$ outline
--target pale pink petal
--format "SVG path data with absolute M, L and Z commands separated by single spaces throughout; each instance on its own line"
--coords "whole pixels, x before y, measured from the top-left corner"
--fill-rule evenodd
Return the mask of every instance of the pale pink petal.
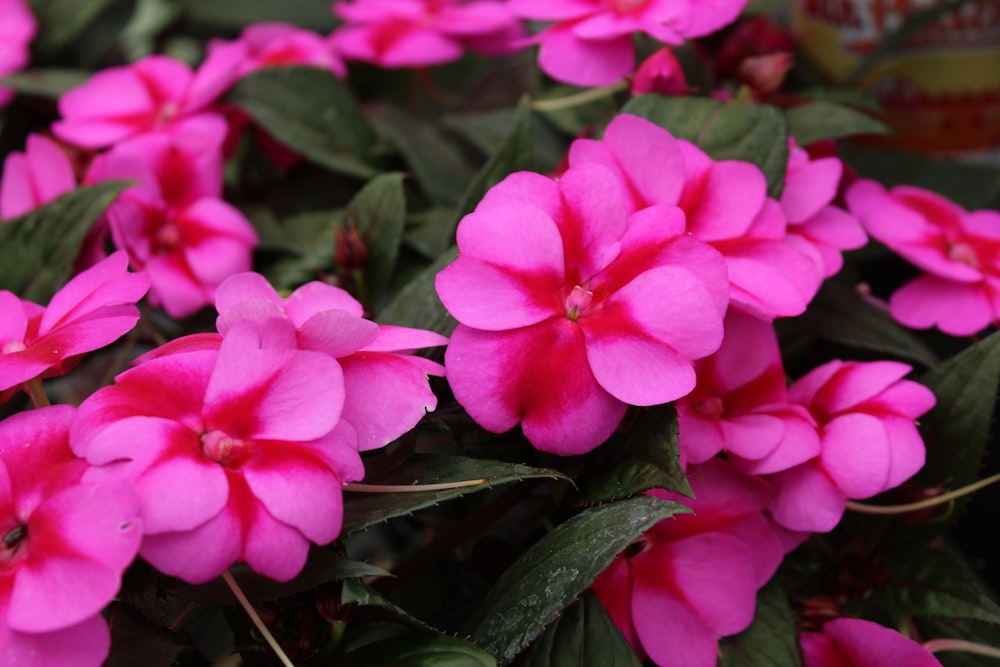
M 283 301 L 276 291 L 262 275 L 254 272 L 245 272 L 232 275 L 220 284 L 215 293 L 215 305 L 221 319 L 229 309 L 244 301 L 265 301 L 283 306 Z M 224 333 L 220 327 L 220 333 Z
M 748 473 L 758 475 L 770 474 L 791 468 L 818 456 L 821 450 L 820 438 L 815 422 L 804 407 L 792 404 L 777 406 L 770 406 L 766 409 L 784 422 L 784 435 L 778 446 L 765 456 L 752 460 L 731 455 L 730 459 L 742 470 Z
M 780 198 L 780 203 L 790 224 L 798 224 L 804 222 L 815 215 L 835 198 L 843 169 L 841 161 L 836 158 L 830 157 L 813 160 L 795 169 L 788 170 L 785 179 L 785 185 Z
M 0 644 L 7 664 L 19 667 L 99 667 L 109 654 L 111 641 L 107 624 L 99 614 L 95 614 L 79 623 L 51 632 L 41 633 L 24 633 L 15 631 L 5 623 L 0 623 Z
M 635 16 L 627 14 L 621 14 L 615 11 L 604 11 L 592 15 L 575 22 L 572 28 L 573 34 L 584 40 L 606 40 L 626 36 L 639 31 L 640 23 Z
M 882 421 L 874 416 L 860 413 L 850 413 L 834 419 L 824 427 L 821 433 L 822 450 L 820 456 L 820 465 L 829 477 L 846 497 L 856 499 L 868 498 L 887 489 L 888 474 L 892 458 L 888 433 Z
M 378 336 L 374 341 L 363 348 L 364 351 L 398 352 L 404 352 L 445 345 L 448 341 L 447 337 L 437 333 L 420 329 L 380 324 Z
M 309 318 L 318 313 L 329 310 L 342 310 L 360 318 L 363 314 L 363 306 L 346 291 L 338 287 L 317 281 L 313 281 L 303 285 L 294 291 L 285 301 L 285 309 L 289 317 L 296 326 L 302 326 Z
M 614 83 L 629 74 L 636 63 L 631 35 L 608 40 L 582 40 L 572 33 L 572 25 L 559 24 L 548 28 L 540 35 L 541 43 L 538 60 L 539 67 L 547 74 L 556 80 L 578 86 L 602 86 Z
M 2 180 L 0 180 L 0 218 L 7 220 L 13 219 L 25 214 L 42 204 L 36 196 L 31 182 L 29 158 L 23 153 L 10 152 L 3 162 Z
M 868 363 L 847 362 L 840 369 L 817 393 L 812 401 L 817 408 L 831 414 L 847 411 L 870 399 L 877 397 L 880 393 L 894 385 L 912 370 L 911 366 L 898 362 L 886 361 L 866 362 Z
M 809 407 L 818 393 L 838 372 L 846 363 L 840 360 L 832 360 L 812 370 L 792 384 L 789 389 L 789 401 Z
M 815 463 L 811 462 L 767 477 L 776 489 L 776 494 L 769 507 L 773 517 L 780 525 L 793 531 L 826 532 L 832 530 L 839 522 L 846 507 L 846 497 Z
M 923 275 L 906 284 L 890 296 L 890 312 L 897 321 L 909 327 L 921 329 L 937 326 L 942 332 L 956 336 L 968 336 L 979 332 L 991 324 L 1000 320 L 1000 313 L 994 309 L 984 284 L 955 283 L 932 275 Z
M 336 358 L 351 354 L 374 342 L 378 336 L 379 328 L 377 324 L 340 310 L 331 310 L 318 313 L 307 320 L 300 328 L 298 334 L 298 345 L 300 349 L 321 352 Z
M 563 455 L 580 454 L 595 448 L 610 436 L 625 413 L 625 405 L 606 392 L 595 380 L 587 362 L 582 331 L 569 320 L 557 318 L 529 327 L 505 332 L 484 332 L 459 325 L 453 334 L 445 355 L 449 381 L 457 399 L 480 425 L 492 432 L 504 432 L 522 420 L 525 434 L 537 448 Z
M 761 459 L 774 451 L 786 436 L 784 421 L 775 416 L 766 414 L 745 414 L 720 421 L 725 439 L 727 451 L 743 458 L 752 459 Z
M 59 97 L 59 110 L 65 120 L 52 124 L 52 132 L 62 140 L 87 148 L 96 148 L 116 142 L 138 131 L 151 121 L 157 105 L 144 82 L 130 66 L 102 70 L 85 83 Z
M 435 27 L 445 33 L 460 36 L 473 36 L 503 30 L 515 21 L 511 10 L 502 3 L 490 2 L 473 2 L 462 5 L 446 5 L 441 8 L 435 17 L 434 22 Z
M 287 581 L 299 574 L 305 565 L 309 550 L 309 541 L 297 530 L 273 518 L 262 505 L 254 501 L 254 513 L 246 531 L 242 557 L 255 571 L 277 581 Z
M 794 316 L 802 313 L 817 291 L 820 283 L 820 276 L 810 258 L 781 242 L 771 241 L 745 241 L 727 247 L 723 250 L 728 268 L 731 288 L 731 297 L 733 304 L 750 313 L 765 318 Z
M 692 10 L 689 21 L 684 27 L 682 33 L 685 38 L 700 37 L 715 32 L 721 28 L 734 22 L 738 17 L 747 3 L 746 0 L 699 0 L 691 3 Z
M 413 24 L 402 30 L 386 32 L 386 36 L 378 35 L 372 38 L 378 44 L 373 61 L 382 67 L 389 68 L 419 67 L 446 63 L 460 58 L 462 54 L 461 44 L 440 33 L 436 29 Z M 378 31 L 380 27 L 376 26 L 371 30 Z M 345 53 L 349 58 L 351 53 Z
M 562 215 L 563 207 L 561 196 L 557 181 L 537 173 L 521 171 L 510 174 L 487 192 L 474 211 L 513 204 L 522 205 L 526 202 L 547 214 L 555 221 Z
M 62 194 L 71 190 L 76 186 L 76 178 L 69 160 L 65 152 L 54 142 L 42 135 L 32 134 L 27 139 L 26 153 L 29 161 L 28 165 L 31 175 L 31 181 L 39 204 L 44 204 L 52 201 Z
M 867 243 L 868 238 L 863 227 L 858 219 L 845 210 L 832 206 L 825 206 L 814 215 L 800 224 L 795 225 L 794 230 L 812 240 L 826 244 L 841 250 L 857 249 L 863 247 Z
M 695 411 L 682 410 L 678 403 L 678 422 L 679 426 L 678 439 L 682 460 L 689 464 L 698 464 L 706 462 L 725 449 L 726 443 L 724 438 L 720 421 L 706 417 Z
M 222 510 L 215 517 L 192 530 L 144 536 L 139 554 L 161 572 L 170 576 L 175 576 L 193 584 L 204 583 L 219 576 L 242 555 L 240 524 L 232 513 Z
M 896 487 L 909 479 L 924 467 L 926 456 L 926 448 L 913 420 L 905 417 L 882 416 L 881 420 L 886 429 L 889 439 L 889 447 L 891 454 L 886 484 L 887 489 Z
M 929 411 L 936 404 L 936 397 L 930 389 L 916 382 L 904 380 L 891 385 L 858 407 L 859 410 L 880 415 L 887 413 L 891 415 L 898 415 L 908 418 L 911 422 Z
M 687 213 L 688 231 L 703 241 L 715 241 L 740 237 L 748 231 L 755 217 L 765 203 L 767 183 L 760 169 L 751 163 L 738 161 L 722 161 L 714 164 L 708 172 L 695 182 L 689 182 L 678 205 Z M 680 142 L 681 149 L 686 156 L 691 152 L 688 143 Z

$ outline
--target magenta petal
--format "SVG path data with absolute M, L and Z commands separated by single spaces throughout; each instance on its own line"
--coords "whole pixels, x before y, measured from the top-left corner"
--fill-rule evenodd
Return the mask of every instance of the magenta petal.
M 10 152 L 4 160 L 0 182 L 0 219 L 8 220 L 21 216 L 42 204 L 35 194 L 30 177 L 28 157 L 23 153 Z
M 822 429 L 822 449 L 820 457 L 821 466 L 846 497 L 858 499 L 867 498 L 885 490 L 892 456 L 888 435 L 882 421 L 870 414 L 852 413 L 836 417 Z
M 905 665 L 909 667 L 940 667 L 941 663 L 930 653 L 915 641 L 894 630 L 866 620 L 849 618 L 838 618 L 824 624 L 823 633 L 831 639 L 837 651 L 853 664 L 862 667 L 879 667 L 892 664 Z
M 301 572 L 307 560 L 310 542 L 297 530 L 271 517 L 265 508 L 258 505 L 251 524 L 246 535 L 242 558 L 257 572 L 277 581 L 288 581 Z
M 298 335 L 298 344 L 300 349 L 322 352 L 336 359 L 353 353 L 375 341 L 380 330 L 377 324 L 340 310 L 330 310 L 318 313 L 307 320 L 300 328 Z
M 6 623 L 0 622 L 0 644 L 7 665 L 22 667 L 98 667 L 103 664 L 109 653 L 111 641 L 107 624 L 100 615 L 96 613 L 84 621 L 52 632 L 38 633 L 24 633 L 15 631 Z
M 522 420 L 524 433 L 537 448 L 562 455 L 582 454 L 598 446 L 610 436 L 624 415 L 625 405 L 606 392 L 595 380 L 587 362 L 583 334 L 575 324 L 563 318 L 555 318 L 540 324 L 511 331 L 487 332 L 460 326 L 456 328 L 445 355 L 449 381 L 457 399 L 480 425 L 493 432 L 504 432 Z
M 774 241 L 745 241 L 724 250 L 732 289 L 731 298 L 734 304 L 769 318 L 792 316 L 802 313 L 818 289 L 820 282 L 820 274 L 812 259 L 782 242 Z
M 722 161 L 714 164 L 696 186 L 697 190 L 685 191 L 681 205 L 687 214 L 689 232 L 697 238 L 708 242 L 739 237 L 746 233 L 763 204 L 766 197 L 766 181 L 760 169 L 751 163 L 736 161 Z
M 774 473 L 794 467 L 818 456 L 821 450 L 819 435 L 815 422 L 806 409 L 799 405 L 789 404 L 780 406 L 768 406 L 767 410 L 776 417 L 782 419 L 784 427 L 784 435 L 777 447 L 765 456 L 753 460 L 741 458 L 735 461 L 740 469 L 752 474 L 759 475 Z
M 686 409 L 682 410 L 679 402 L 678 407 L 678 439 L 682 461 L 688 464 L 699 464 L 708 461 L 726 448 L 720 420 L 708 418 L 695 411 Z
M 994 322 L 1000 321 L 1000 311 L 994 308 L 983 284 L 956 283 L 931 275 L 923 275 L 906 284 L 890 297 L 890 312 L 895 319 L 906 326 L 921 329 L 937 326 L 942 332 L 956 336 L 967 336 L 977 333 Z
M 49 632 L 80 622 L 97 613 L 112 599 L 120 587 L 121 573 L 107 568 L 96 562 L 85 558 L 61 556 L 58 551 L 54 554 L 24 562 L 18 568 L 12 589 L 6 622 L 12 629 L 22 632 Z M 58 545 L 50 543 L 49 549 L 58 549 Z
M 523 206 L 525 202 L 531 202 L 531 206 L 542 211 L 554 220 L 560 216 L 562 211 L 562 202 L 558 184 L 555 180 L 534 172 L 521 171 L 510 174 L 486 193 L 476 208 L 475 212 L 492 208 L 514 204 Z
M 738 456 L 749 459 L 759 459 L 765 457 L 776 449 L 785 436 L 785 429 L 784 422 L 778 417 L 767 414 L 747 414 L 733 417 L 727 420 L 723 420 L 721 424 L 725 437 L 728 451 Z
M 566 252 L 567 279 L 585 281 L 609 265 L 620 253 L 619 241 L 625 232 L 627 219 L 623 194 L 617 178 L 606 167 L 595 164 L 584 164 L 569 168 L 558 181 L 565 208 L 566 215 L 557 220 Z
M 378 336 L 374 341 L 363 348 L 364 351 L 385 352 L 407 352 L 425 348 L 442 346 L 448 343 L 447 337 L 432 331 L 390 325 L 380 324 Z
M 886 483 L 886 488 L 893 488 L 908 480 L 924 467 L 926 456 L 926 448 L 913 420 L 905 417 L 882 416 L 881 420 L 888 434 L 891 455 Z
M 285 301 L 285 309 L 289 317 L 296 326 L 300 326 L 317 313 L 329 310 L 343 310 L 357 317 L 363 317 L 363 306 L 343 289 L 322 282 L 314 281 L 305 284 L 294 291 Z
M 684 181 L 684 159 L 676 140 L 669 132 L 645 119 L 627 114 L 622 114 L 615 117 L 605 130 L 603 142 L 611 147 L 615 157 L 628 178 L 630 183 L 641 195 L 646 205 L 659 204 L 675 205 L 680 197 Z
M 813 404 L 826 413 L 833 414 L 845 411 L 855 407 L 870 399 L 875 398 L 882 392 L 895 384 L 912 370 L 911 366 L 898 362 L 887 361 L 865 362 L 847 362 L 831 381 L 825 384 L 814 397 Z
M 144 531 L 148 535 L 194 528 L 217 514 L 225 504 L 228 493 L 224 470 L 219 465 L 207 459 L 198 460 L 192 457 L 173 456 L 169 459 L 151 467 L 135 479 L 134 483 L 141 502 Z
M 282 299 L 266 279 L 258 273 L 252 272 L 234 274 L 221 283 L 216 290 L 215 297 L 215 306 L 221 317 L 230 309 L 242 302 L 261 300 L 283 306 Z
M 809 162 L 787 172 L 785 186 L 781 194 L 780 203 L 790 224 L 802 223 L 815 215 L 835 198 L 843 169 L 842 163 L 836 158 L 820 158 Z
M 818 466 L 815 462 L 811 462 L 773 475 L 768 478 L 774 485 L 777 492 L 769 507 L 774 518 L 780 525 L 794 531 L 827 532 L 831 530 L 839 523 L 846 506 L 846 497 Z
M 612 621 L 627 639 L 633 650 L 638 653 L 643 650 L 635 630 L 632 618 L 632 580 L 629 566 L 626 559 L 618 558 L 594 580 L 592 588 L 607 611 Z
M 629 74 L 634 67 L 635 57 L 631 35 L 608 40 L 586 40 L 578 38 L 572 31 L 572 26 L 557 25 L 547 29 L 540 35 L 541 43 L 538 60 L 539 67 L 547 74 L 556 80 L 578 86 L 602 86 L 612 84 Z
M 67 155 L 56 143 L 42 135 L 32 134 L 27 139 L 26 152 L 32 185 L 39 204 L 45 204 L 76 187 L 76 178 Z
M 240 525 L 232 513 L 225 510 L 195 529 L 181 532 L 172 532 L 144 536 L 139 553 L 151 564 L 165 574 L 178 577 L 193 584 L 203 583 L 221 575 L 242 554 Z
M 672 542 L 669 548 L 675 583 L 687 603 L 716 635 L 722 636 L 739 633 L 752 622 L 756 596 L 756 574 L 753 561 L 749 556 L 746 545 L 739 539 L 726 534 L 709 532 L 691 536 Z

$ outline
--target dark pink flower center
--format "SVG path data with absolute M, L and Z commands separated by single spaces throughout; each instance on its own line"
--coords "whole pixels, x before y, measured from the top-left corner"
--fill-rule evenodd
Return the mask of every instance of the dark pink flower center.
M 24 342 L 16 340 L 12 340 L 3 344 L 2 348 L 0 348 L 0 353 L 5 355 L 20 352 L 26 349 Z
M 153 242 L 155 254 L 168 254 L 174 251 L 180 243 L 180 233 L 175 223 L 167 222 L 160 227 L 155 233 Z
M 586 315 L 593 303 L 594 293 L 577 284 L 565 299 L 565 305 L 568 319 L 575 321 L 580 317 Z
M 177 103 L 173 102 L 166 102 L 160 106 L 157 115 L 157 120 L 158 124 L 163 125 L 169 124 L 171 120 L 178 115 L 179 107 Z
M 27 538 L 27 526 L 18 524 L 16 525 L 6 533 L 0 542 L 0 565 L 8 563 L 14 560 Z
M 696 411 L 710 418 L 717 419 L 723 415 L 724 411 L 724 404 L 722 398 L 717 396 L 711 396 L 697 402 L 693 406 Z
M 613 11 L 620 14 L 627 14 L 641 8 L 648 0 L 606 0 L 607 6 Z
M 246 462 L 251 456 L 251 445 L 246 441 L 238 438 L 234 438 L 219 430 L 213 430 L 201 436 L 202 450 L 206 457 L 226 467 L 235 468 Z
M 976 269 L 981 269 L 981 264 L 975 249 L 969 244 L 960 241 L 951 243 L 948 245 L 948 257 L 953 261 L 965 264 Z

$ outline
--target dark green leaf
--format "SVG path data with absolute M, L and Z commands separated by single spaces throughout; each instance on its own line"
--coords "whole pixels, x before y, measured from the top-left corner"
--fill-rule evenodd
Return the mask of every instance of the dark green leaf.
M 844 106 L 825 101 L 816 101 L 791 108 L 785 112 L 789 132 L 800 146 L 805 146 L 824 139 L 835 139 L 851 136 L 869 134 L 884 134 L 892 132 L 889 127 L 868 115 Z
M 376 626 L 370 636 L 355 640 L 357 648 L 340 653 L 330 663 L 339 667 L 496 667 L 496 662 L 492 657 L 474 644 L 455 637 L 417 632 L 402 626 Z
M 581 500 L 588 503 L 608 501 L 629 496 L 654 488 L 661 488 L 688 495 L 692 493 L 679 462 L 678 431 L 676 411 L 671 404 L 644 409 L 630 428 L 613 436 L 611 440 L 596 451 L 590 457 L 598 471 L 585 487 Z
M 985 585 L 958 553 L 943 544 L 916 550 L 910 549 L 896 557 L 889 567 L 891 576 L 890 583 L 874 590 L 875 599 L 888 610 L 901 616 L 921 616 L 960 619 L 976 619 L 992 623 L 1000 623 L 1000 606 L 985 593 Z
M 272 67 L 262 69 L 243 77 L 227 96 L 227 101 L 241 108 L 278 140 L 307 158 L 336 172 L 360 178 L 371 178 L 377 171 L 369 164 L 376 137 L 359 106 L 344 84 L 329 71 L 310 67 Z
M 284 220 L 279 224 L 269 220 L 264 216 L 254 216 L 255 227 L 267 231 L 267 237 L 261 233 L 262 245 L 266 239 L 272 247 L 277 247 L 293 256 L 282 259 L 267 267 L 264 274 L 277 289 L 290 289 L 317 278 L 318 274 L 329 271 L 333 267 L 336 242 L 335 227 L 343 216 L 343 211 L 324 211 L 298 215 Z
M 35 39 L 31 47 L 42 53 L 52 53 L 71 43 L 103 11 L 116 2 L 116 0 L 30 0 L 31 9 L 38 22 L 39 28 Z
M 526 551 L 494 584 L 470 625 L 472 639 L 505 664 L 511 660 L 549 625 L 631 542 L 659 521 L 688 510 L 681 505 L 647 496 L 639 496 L 586 510 L 562 524 Z
M 240 563 L 230 567 L 230 572 L 250 601 L 255 603 L 291 596 L 330 581 L 371 577 L 389 576 L 388 572 L 378 567 L 365 563 L 349 560 L 327 549 L 313 547 L 310 551 L 308 560 L 300 573 L 287 582 L 280 582 L 256 573 L 244 564 Z M 237 604 L 237 600 L 225 582 L 219 578 L 200 585 L 179 584 L 167 587 L 172 594 L 184 599 L 211 604 Z
M 849 346 L 873 351 L 916 362 L 928 368 L 939 362 L 933 352 L 916 336 L 896 323 L 888 313 L 865 300 L 852 286 L 841 280 L 834 279 L 825 281 L 821 289 L 804 314 L 796 318 L 779 321 L 779 329 L 783 335 L 792 333 L 809 335 Z
M 440 257 L 448 247 L 455 243 L 455 237 L 453 221 L 455 213 L 453 207 L 434 206 L 415 216 L 411 228 L 406 231 L 405 238 L 407 243 L 429 260 Z
M 590 96 L 595 89 L 559 85 L 546 90 L 537 100 L 535 107 L 540 115 L 566 135 L 573 137 L 607 123 L 609 118 L 614 116 L 620 103 L 610 94 L 587 100 L 581 100 L 578 96 Z M 567 98 L 573 98 L 572 104 L 561 103 Z
M 44 304 L 69 278 L 83 239 L 93 223 L 122 190 L 128 187 L 128 182 L 110 181 L 68 192 L 54 201 L 23 216 L 0 225 L 0 246 L 9 258 L 16 258 L 16 261 L 0 262 L 0 289 L 8 290 L 26 299 Z
M 768 180 L 768 195 L 777 198 L 782 191 L 788 155 L 787 140 L 788 132 L 783 114 L 777 109 L 769 106 L 737 102 L 725 102 L 704 98 L 672 97 L 647 95 L 634 98 L 621 111 L 643 117 L 665 128 L 677 137 L 691 141 L 716 160 L 739 160 L 751 162 L 759 166 Z
M 754 620 L 748 629 L 738 635 L 724 639 L 720 645 L 721 659 L 718 667 L 801 667 L 802 661 L 798 641 L 798 632 L 787 597 L 778 585 L 773 581 L 758 592 Z
M 327 0 L 284 0 L 277 2 L 268 0 L 180 0 L 185 12 L 192 21 L 228 28 L 241 28 L 253 23 L 276 21 L 290 23 L 319 32 L 329 32 L 337 23 L 331 11 L 331 3 Z
M 352 225 L 367 249 L 367 258 L 361 272 L 363 289 L 358 288 L 362 303 L 369 307 L 378 302 L 384 292 L 396 263 L 406 215 L 406 204 L 403 187 L 403 173 L 389 173 L 377 176 L 364 187 L 348 204 L 343 224 L 348 234 Z
M 341 605 L 355 605 L 377 609 L 385 615 L 404 622 L 410 626 L 428 630 L 434 629 L 422 621 L 414 617 L 357 579 L 348 579 L 343 581 L 341 589 Z
M 457 257 L 457 249 L 452 248 L 444 253 L 439 259 L 425 269 L 399 292 L 395 297 L 379 314 L 376 320 L 380 323 L 431 330 L 446 336 L 451 334 L 457 324 L 456 320 L 450 315 L 438 297 L 434 285 L 435 276 Z
M 937 404 L 921 421 L 921 431 L 927 446 L 927 463 L 916 479 L 933 483 L 945 482 L 949 488 L 958 488 L 978 479 L 979 471 L 987 446 L 1000 376 L 1000 332 L 996 332 L 921 376 L 920 381 L 931 389 L 937 397 Z M 961 506 L 968 498 L 955 501 Z
M 452 233 L 457 226 L 462 217 L 473 210 L 489 189 L 498 183 L 514 171 L 530 170 L 535 167 L 530 101 L 526 97 L 521 100 L 506 134 L 488 162 L 477 174 L 465 192 L 452 224 Z
M 0 84 L 25 94 L 56 99 L 60 97 L 69 90 L 85 83 L 92 75 L 91 71 L 63 68 L 50 68 L 46 69 L 33 69 L 0 78 Z
M 924 640 L 941 639 L 958 639 L 986 646 L 1000 647 L 1000 625 L 976 621 L 956 621 L 951 619 L 931 618 L 919 618 L 914 620 Z M 940 651 L 934 655 L 944 667 L 996 667 L 997 663 L 995 658 L 959 651 Z
M 116 605 L 113 610 L 114 622 L 111 627 L 112 638 L 110 654 L 104 664 L 108 667 L 170 667 L 184 648 L 178 638 L 169 631 L 151 626 L 140 614 L 126 605 Z
M 520 667 L 641 667 L 641 663 L 622 634 L 615 625 L 593 591 L 587 590 L 579 600 L 566 609 L 560 617 L 534 642 L 526 653 Z
M 421 189 L 433 205 L 457 206 L 475 173 L 454 144 L 446 136 L 436 124 L 410 114 L 395 107 L 379 106 L 371 110 L 372 119 L 378 128 L 401 154 L 413 171 L 414 176 Z
M 796 93 L 802 97 L 816 101 L 824 101 L 867 110 L 877 114 L 883 113 L 884 109 L 875 94 L 869 90 L 828 87 L 816 87 L 802 90 Z
M 346 493 L 343 532 L 347 534 L 394 517 L 402 516 L 445 500 L 484 490 L 496 485 L 533 478 L 568 479 L 558 471 L 505 462 L 444 455 L 418 454 L 408 458 L 401 464 L 383 471 L 371 466 L 366 472 L 365 484 L 394 485 L 434 484 L 468 480 L 485 479 L 485 484 L 435 491 L 419 491 L 400 493 Z

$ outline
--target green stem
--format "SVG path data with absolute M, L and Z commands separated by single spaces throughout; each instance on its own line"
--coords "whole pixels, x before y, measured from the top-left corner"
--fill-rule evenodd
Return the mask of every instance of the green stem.
M 936 639 L 926 642 L 921 646 L 930 653 L 934 653 L 946 651 L 959 651 L 972 654 L 996 658 L 1000 658 L 1000 649 L 994 647 L 958 639 Z
M 549 112 L 562 110 L 579 106 L 610 96 L 627 89 L 628 85 L 627 81 L 623 80 L 612 84 L 597 88 L 587 90 L 560 98 L 532 101 L 531 106 L 532 110 L 540 112 Z
M 382 485 L 358 483 L 347 483 L 342 486 L 345 491 L 364 493 L 386 493 L 440 491 L 481 485 L 486 483 L 486 479 L 462 480 L 461 481 L 435 484 L 389 485 Z
M 36 408 L 50 406 L 51 404 L 44 390 L 41 378 L 38 376 L 29 380 L 24 383 L 24 387 Z
M 851 501 L 847 501 L 847 509 L 861 513 L 881 515 L 893 515 L 902 514 L 929 509 L 945 504 L 1000 481 L 1000 473 L 971 484 L 930 499 L 907 504 L 884 506 L 875 506 Z
M 295 667 L 268 629 L 228 570 L 221 575 L 254 624 L 284 667 Z

